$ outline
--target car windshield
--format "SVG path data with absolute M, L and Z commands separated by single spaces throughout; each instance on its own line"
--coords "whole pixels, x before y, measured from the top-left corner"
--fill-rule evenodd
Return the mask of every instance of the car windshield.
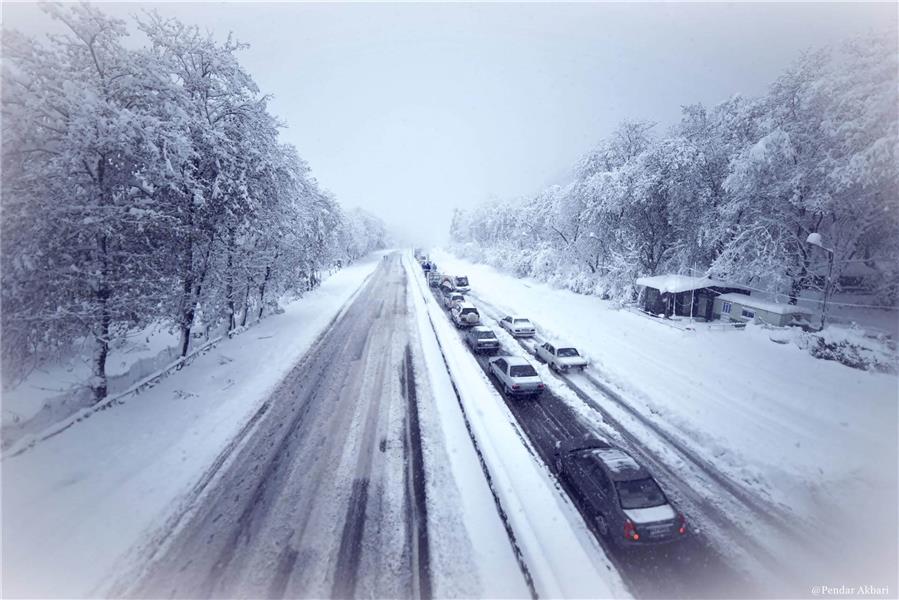
M 515 319 L 514 322 L 516 325 L 529 326 L 531 325 L 530 321 L 527 319 Z
M 531 365 L 514 365 L 510 367 L 510 375 L 513 377 L 528 377 L 537 376 L 537 373 Z
M 495 337 L 493 333 L 489 331 L 479 331 L 474 333 L 478 339 L 494 339 Z
M 579 356 L 578 351 L 574 348 L 558 348 L 558 357 L 574 357 Z
M 462 286 L 467 286 L 468 282 L 467 277 L 457 277 L 456 280 L 456 284 Z
M 655 481 L 651 478 L 626 481 L 619 481 L 615 483 L 618 493 L 622 509 L 637 509 L 653 507 L 662 505 L 666 503 L 665 497 Z

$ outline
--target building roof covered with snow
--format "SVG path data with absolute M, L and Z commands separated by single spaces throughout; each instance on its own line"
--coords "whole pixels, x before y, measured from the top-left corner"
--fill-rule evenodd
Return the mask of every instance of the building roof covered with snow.
M 637 285 L 656 289 L 664 293 L 680 293 L 700 289 L 714 287 L 747 289 L 741 286 L 714 279 L 707 277 L 699 277 L 675 274 L 660 275 L 637 278 L 636 283 Z
M 730 302 L 744 306 L 777 314 L 813 314 L 813 311 L 796 305 L 781 303 L 765 300 L 759 298 L 737 293 L 726 293 L 717 297 L 722 301 Z

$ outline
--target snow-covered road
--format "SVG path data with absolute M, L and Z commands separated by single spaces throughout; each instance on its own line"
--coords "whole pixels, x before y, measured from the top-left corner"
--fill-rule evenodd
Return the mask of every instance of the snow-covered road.
M 668 493 L 687 514 L 692 534 L 677 544 L 637 549 L 621 549 L 597 531 L 591 515 L 581 515 L 583 523 L 603 546 L 633 594 L 638 597 L 711 597 L 716 598 L 756 596 L 766 588 L 762 581 L 754 581 L 751 576 L 732 555 L 724 554 L 709 538 L 705 530 L 711 516 L 720 517 L 718 528 L 724 527 L 731 540 L 740 538 L 739 529 L 722 510 L 695 494 L 689 486 L 670 473 L 660 469 L 660 464 L 643 444 L 619 424 L 603 420 L 597 413 L 589 414 L 572 406 L 583 404 L 543 366 L 534 361 L 548 387 L 538 399 L 510 398 L 500 393 L 500 384 L 494 379 L 490 378 L 528 443 L 548 470 L 556 475 L 553 454 L 557 443 L 590 436 L 604 438 L 610 436 L 645 464 L 650 465 Z M 497 320 L 502 317 L 493 306 L 473 294 L 468 294 L 481 312 L 482 320 L 496 332 L 502 343 L 501 354 L 525 354 L 524 350 L 532 346 L 533 340 L 512 338 L 498 327 Z M 481 355 L 475 357 L 485 376 L 489 376 L 488 357 Z M 562 479 L 556 484 L 561 495 L 572 494 Z M 729 515 L 735 522 L 739 515 Z

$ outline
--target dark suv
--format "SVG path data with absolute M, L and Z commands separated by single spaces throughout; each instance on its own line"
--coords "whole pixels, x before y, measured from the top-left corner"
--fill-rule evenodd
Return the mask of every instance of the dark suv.
M 601 440 L 574 440 L 558 446 L 555 453 L 556 469 L 559 477 L 586 518 L 592 518 L 596 529 L 603 536 L 622 547 L 630 547 L 677 541 L 686 535 L 686 520 L 669 501 L 649 472 L 624 451 Z

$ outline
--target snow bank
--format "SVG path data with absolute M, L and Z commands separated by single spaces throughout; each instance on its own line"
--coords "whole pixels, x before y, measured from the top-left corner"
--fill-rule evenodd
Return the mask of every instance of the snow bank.
M 430 323 L 426 303 L 414 278 L 420 278 L 422 274 L 413 267 L 409 274 L 408 301 L 416 322 L 418 342 L 413 344 L 413 356 L 415 360 L 422 445 L 425 457 L 426 494 L 428 499 L 428 535 L 431 554 L 431 573 L 434 598 L 527 598 L 530 593 L 473 446 L 436 338 Z
M 3 542 L 3 594 L 8 597 L 86 597 L 101 594 L 110 574 L 129 568 L 129 552 L 165 521 L 183 497 L 284 376 L 346 304 L 378 264 L 379 256 L 352 265 L 331 276 L 317 289 L 241 335 L 223 341 L 188 367 L 161 381 L 158 385 L 121 405 L 98 413 L 21 455 L 2 461 Z
M 537 461 L 524 443 L 513 417 L 426 287 L 410 258 L 406 257 L 406 266 L 419 294 L 432 323 L 447 367 L 457 385 L 458 393 L 492 482 L 492 486 L 499 499 L 539 596 L 553 598 L 593 597 L 606 598 L 628 596 L 624 584 L 572 505 L 556 490 L 548 470 Z

